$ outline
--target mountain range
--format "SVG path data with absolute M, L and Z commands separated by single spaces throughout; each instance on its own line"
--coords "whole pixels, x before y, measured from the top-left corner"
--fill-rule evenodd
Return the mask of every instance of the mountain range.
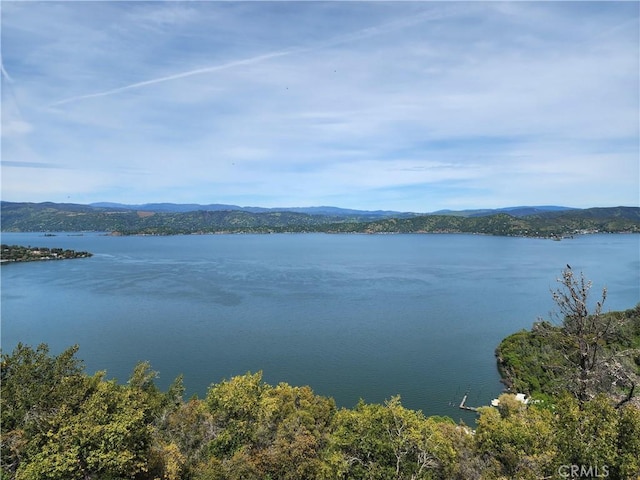
M 111 208 L 157 212 L 176 213 L 184 213 L 196 211 L 241 211 L 253 213 L 280 212 L 289 212 L 302 213 L 314 215 L 353 215 L 377 217 L 409 215 L 416 215 L 408 212 L 387 211 L 379 210 L 374 211 L 350 209 L 328 206 L 300 207 L 285 207 L 277 208 L 255 207 L 249 206 L 243 207 L 235 205 L 223 204 L 187 204 L 165 203 L 149 203 L 136 205 L 107 202 L 90 203 L 89 206 L 103 208 Z
M 294 207 L 282 207 L 272 208 L 230 205 L 231 204 L 186 204 L 164 203 L 127 204 L 108 202 L 89 203 L 89 206 L 103 208 L 113 208 L 130 210 L 173 213 L 183 213 L 195 211 L 242 211 L 254 213 L 277 212 L 292 212 L 316 215 L 349 216 L 392 217 L 407 217 L 421 215 L 426 213 L 406 212 L 383 210 L 366 210 L 348 209 L 330 206 Z M 570 207 L 558 206 L 517 206 L 495 209 L 442 210 L 430 213 L 436 215 L 477 216 L 485 216 L 500 213 L 506 213 L 515 217 L 519 217 L 547 212 L 555 212 L 571 210 L 577 210 Z
M 557 237 L 587 232 L 640 232 L 640 207 L 618 207 L 579 209 L 557 206 L 528 206 L 457 211 L 442 211 L 425 214 L 408 212 L 352 210 L 333 207 L 282 208 L 239 207 L 232 205 L 215 204 L 209 205 L 164 203 L 136 205 L 101 203 L 88 205 L 64 203 L 26 203 L 1 201 L 0 206 L 1 230 L 5 232 L 33 231 L 37 232 L 92 231 L 133 234 L 251 233 L 314 232 L 339 233 L 428 233 L 432 232 L 471 233 L 544 237 Z

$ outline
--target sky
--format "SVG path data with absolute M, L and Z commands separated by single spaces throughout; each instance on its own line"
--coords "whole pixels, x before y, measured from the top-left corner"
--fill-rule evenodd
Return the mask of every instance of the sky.
M 162 202 L 274 207 L 334 206 L 359 209 L 428 212 L 444 209 L 493 208 L 521 205 L 559 205 L 577 207 L 640 205 L 640 4 L 636 2 L 294 2 L 189 2 L 93 2 L 21 2 L 3 0 L 0 6 L 2 70 L 1 199 L 7 201 L 91 203 L 105 201 L 134 204 Z

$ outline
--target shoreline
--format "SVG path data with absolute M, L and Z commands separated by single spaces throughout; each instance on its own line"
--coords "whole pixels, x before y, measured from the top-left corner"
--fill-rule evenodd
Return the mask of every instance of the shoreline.
M 89 252 L 58 248 L 38 247 L 2 244 L 0 248 L 0 265 L 5 265 L 15 263 L 20 263 L 44 261 L 54 261 L 83 258 L 88 258 L 94 255 Z

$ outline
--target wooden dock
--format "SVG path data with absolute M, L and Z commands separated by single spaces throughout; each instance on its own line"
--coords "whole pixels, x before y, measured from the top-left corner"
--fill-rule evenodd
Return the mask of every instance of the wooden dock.
M 468 392 L 463 396 L 462 400 L 459 405 L 459 408 L 464 410 L 476 412 L 479 410 L 477 409 L 479 408 L 466 406 L 467 396 L 468 398 Z

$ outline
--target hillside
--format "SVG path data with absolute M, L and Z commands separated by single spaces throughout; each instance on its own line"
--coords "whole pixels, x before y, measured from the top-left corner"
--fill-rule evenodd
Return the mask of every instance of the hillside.
M 1 209 L 2 231 L 94 231 L 115 232 L 123 234 L 176 234 L 199 233 L 266 233 L 272 231 L 300 231 L 315 230 L 318 226 L 345 221 L 354 222 L 361 221 L 362 217 L 350 216 L 313 215 L 293 212 L 269 212 L 255 213 L 239 210 L 197 210 L 185 212 L 177 212 L 142 210 L 135 210 L 119 207 L 101 207 L 73 204 L 35 203 L 18 203 L 2 202 Z
M 154 235 L 208 233 L 301 233 L 310 232 L 345 233 L 466 233 L 513 236 L 549 237 L 558 238 L 580 233 L 603 232 L 640 233 L 640 207 L 595 208 L 580 210 L 546 210 L 530 207 L 533 214 L 521 216 L 502 212 L 479 216 L 447 215 L 418 215 L 398 213 L 398 216 L 372 219 L 372 212 L 368 212 L 318 207 L 321 211 L 333 213 L 305 213 L 288 210 L 283 211 L 273 210 L 254 212 L 243 210 L 218 210 L 170 211 L 156 206 L 156 210 L 133 210 L 125 207 L 46 203 L 23 203 L 1 202 L 1 229 L 6 232 L 37 231 L 100 231 L 121 234 L 150 234 Z M 390 212 L 377 212 L 383 217 Z M 517 207 L 519 212 L 525 207 Z
M 346 209 L 332 206 L 300 207 L 266 208 L 264 207 L 243 207 L 235 205 L 225 204 L 191 204 L 157 203 L 137 204 L 137 205 L 106 202 L 99 202 L 88 205 L 94 207 L 101 207 L 139 211 L 163 212 L 174 213 L 182 213 L 198 211 L 241 211 L 253 213 L 282 212 L 290 212 L 317 215 L 364 217 L 371 219 L 389 217 L 405 217 L 418 215 L 416 213 L 380 210 L 373 211 L 367 210 Z
M 567 359 L 563 352 L 563 327 L 545 322 L 535 323 L 531 330 L 523 330 L 506 337 L 496 349 L 496 356 L 500 373 L 505 384 L 513 392 L 524 392 L 530 395 L 557 395 L 568 387 L 559 372 L 566 370 Z M 622 312 L 610 312 L 602 316 L 603 322 L 617 325 L 608 337 L 603 339 L 600 346 L 604 352 L 625 352 L 635 348 L 636 353 L 633 357 L 633 361 L 626 367 L 640 374 L 640 356 L 637 356 L 640 348 L 640 303 L 636 307 Z M 611 394 L 622 393 L 615 390 L 616 386 L 611 383 Z
M 350 231 L 366 233 L 429 233 L 433 232 L 456 233 L 471 233 L 512 236 L 553 237 L 558 238 L 583 233 L 606 232 L 617 233 L 621 232 L 636 233 L 640 232 L 640 207 L 615 207 L 613 208 L 597 208 L 581 210 L 572 210 L 557 212 L 551 211 L 520 217 L 502 213 L 483 216 L 474 216 L 468 217 L 444 215 L 428 215 L 405 219 L 386 219 L 361 225 L 340 225 L 335 227 L 335 231 L 342 231 L 346 228 L 354 228 Z

